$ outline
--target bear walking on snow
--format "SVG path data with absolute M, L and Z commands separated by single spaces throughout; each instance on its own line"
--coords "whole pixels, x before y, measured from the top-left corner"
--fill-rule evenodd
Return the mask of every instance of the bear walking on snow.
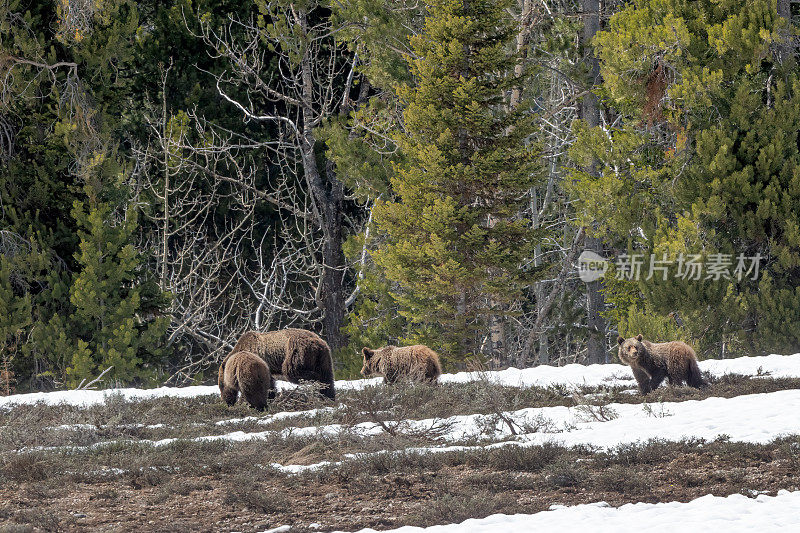
M 227 357 L 220 366 L 218 381 L 221 397 L 229 406 L 233 406 L 236 402 L 240 391 L 243 397 L 250 405 L 258 410 L 264 410 L 269 400 L 275 398 L 275 384 L 267 364 L 255 354 L 247 351 L 241 351 Z
M 243 334 L 228 357 L 240 351 L 253 352 L 265 361 L 273 375 L 282 374 L 289 382 L 298 383 L 302 380 L 315 381 L 324 385 L 319 391 L 331 400 L 335 398 L 333 363 L 329 346 L 320 336 L 308 330 L 291 328 L 263 333 L 252 331 Z
M 618 339 L 620 360 L 631 367 L 641 393 L 646 394 L 657 388 L 666 377 L 671 385 L 680 385 L 684 383 L 696 388 L 702 388 L 707 385 L 700 372 L 694 350 L 688 345 L 680 341 L 675 341 L 663 343 L 654 343 L 644 340 L 641 334 L 636 337 L 625 339 L 619 335 Z
M 383 375 L 385 383 L 392 383 L 404 378 L 415 381 L 435 383 L 441 374 L 441 367 L 438 355 L 425 345 L 417 345 L 399 348 L 391 345 L 375 350 L 364 347 L 362 351 L 364 359 L 363 367 L 361 373 L 365 377 L 376 375 Z

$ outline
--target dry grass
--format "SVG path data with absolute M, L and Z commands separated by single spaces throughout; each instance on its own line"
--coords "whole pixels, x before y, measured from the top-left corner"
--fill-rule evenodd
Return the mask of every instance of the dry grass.
M 570 391 L 563 387 L 507 387 L 485 380 L 461 384 L 444 384 L 436 387 L 405 384 L 373 386 L 357 391 L 341 391 L 339 408 L 273 420 L 270 414 L 288 409 L 296 411 L 332 406 L 316 396 L 294 392 L 282 395 L 266 414 L 259 414 L 241 403 L 230 409 L 215 396 L 187 398 L 162 398 L 127 402 L 120 396 L 109 396 L 105 403 L 85 408 L 63 405 L 24 405 L 0 410 L 0 453 L 32 447 L 85 446 L 112 440 L 159 440 L 169 438 L 186 439 L 234 432 L 279 431 L 289 427 L 304 427 L 331 424 L 353 425 L 369 421 L 384 426 L 388 433 L 407 436 L 410 442 L 434 441 L 447 427 L 443 426 L 417 435 L 402 428 L 402 420 L 442 419 L 456 415 L 488 414 L 513 433 L 536 432 L 537 428 L 518 428 L 503 413 L 529 407 L 568 406 L 582 405 L 590 418 L 613 419 L 613 409 L 604 406 L 610 403 L 645 403 L 655 417 L 669 415 L 663 408 L 663 402 L 698 400 L 712 396 L 725 397 L 800 388 L 800 379 L 737 376 L 731 375 L 712 380 L 709 387 L 701 391 L 686 387 L 662 387 L 645 397 L 620 387 L 596 387 Z
M 263 513 L 274 513 L 284 511 L 290 508 L 291 503 L 285 494 L 280 492 L 269 491 L 264 484 L 256 480 L 250 473 L 245 471 L 228 477 L 226 481 L 226 490 L 224 502 L 235 509 L 245 507 Z
M 442 487 L 432 499 L 417 503 L 416 510 L 406 520 L 407 524 L 424 527 L 439 524 L 459 523 L 470 518 L 486 516 L 497 513 L 513 514 L 519 510 L 516 500 L 512 495 L 492 492 L 486 489 L 476 489 L 472 487 L 462 487 L 456 488 Z

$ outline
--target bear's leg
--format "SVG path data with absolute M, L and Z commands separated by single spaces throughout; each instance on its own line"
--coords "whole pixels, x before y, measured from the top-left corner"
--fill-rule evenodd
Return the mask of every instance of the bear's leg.
M 700 389 L 704 388 L 708 385 L 703 378 L 700 370 L 696 360 L 693 359 L 689 361 L 687 371 L 687 381 L 688 385 Z
M 645 395 L 652 391 L 651 381 L 650 377 L 647 373 L 640 369 L 632 367 L 633 374 L 638 384 L 641 394 Z
M 310 364 L 305 362 L 303 358 L 293 355 L 286 358 L 282 367 L 282 372 L 288 381 L 295 383 L 302 381 L 313 381 L 321 384 L 320 393 L 331 400 L 335 400 L 335 390 L 332 370 L 328 369 L 329 365 L 324 362 L 317 363 L 313 360 Z M 326 353 L 324 356 L 329 357 Z
M 651 390 L 655 390 L 663 381 L 667 376 L 667 372 L 659 369 L 654 372 L 651 376 L 650 382 Z M 670 384 L 672 384 L 672 378 L 670 375 Z

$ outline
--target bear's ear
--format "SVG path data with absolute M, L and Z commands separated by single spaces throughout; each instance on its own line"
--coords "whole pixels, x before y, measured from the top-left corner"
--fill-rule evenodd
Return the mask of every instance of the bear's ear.
M 625 340 L 622 336 L 618 336 L 617 342 L 621 345 L 623 344 Z
M 374 350 L 372 350 L 366 347 L 365 346 L 362 350 L 362 352 L 364 356 L 365 359 L 369 359 L 374 354 Z
M 644 335 L 640 334 L 636 337 L 637 339 L 637 340 L 641 342 L 643 340 L 643 336 Z

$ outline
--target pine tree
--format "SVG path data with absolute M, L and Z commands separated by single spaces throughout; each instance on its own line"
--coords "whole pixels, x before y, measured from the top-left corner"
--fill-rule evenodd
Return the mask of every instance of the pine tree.
M 352 94 L 347 101 L 347 111 L 327 123 L 319 135 L 326 145 L 326 157 L 335 164 L 337 175 L 364 207 L 361 215 L 363 231 L 350 235 L 343 245 L 345 256 L 356 272 L 356 288 L 350 299 L 344 330 L 350 343 L 336 354 L 340 374 L 357 376 L 361 366 L 361 347 L 397 343 L 407 333 L 407 320 L 398 313 L 398 305 L 391 291 L 400 287 L 388 280 L 372 259 L 372 252 L 383 247 L 384 236 L 376 232 L 372 214 L 376 199 L 388 199 L 394 196 L 390 178 L 404 155 L 390 136 L 401 127 L 401 105 L 393 88 L 411 80 L 410 67 L 404 56 L 410 52 L 410 36 L 421 30 L 426 4 L 405 0 L 388 4 L 381 0 L 349 0 L 332 5 L 334 23 L 343 28 L 340 37 L 356 57 Z
M 800 346 L 800 259 L 797 221 L 800 217 L 800 169 L 798 83 L 795 62 L 780 56 L 785 21 L 777 16 L 774 0 L 749 2 L 746 11 L 734 1 L 647 0 L 626 6 L 595 40 L 604 80 L 604 95 L 620 114 L 619 126 L 608 130 L 580 127 L 573 151 L 577 159 L 595 157 L 603 164 L 601 176 L 578 175 L 573 191 L 584 213 L 603 221 L 603 229 L 631 250 L 675 260 L 682 254 L 702 254 L 703 262 L 726 261 L 727 273 L 719 280 L 704 271 L 700 280 L 675 279 L 672 272 L 665 282 L 656 277 L 633 284 L 641 297 L 630 307 L 629 290 L 620 290 L 620 324 L 641 323 L 637 315 L 661 317 L 656 329 L 667 324 L 669 312 L 678 312 L 690 338 L 710 354 L 791 350 Z M 761 255 L 760 279 L 736 275 L 739 254 L 749 258 Z
M 395 139 L 406 160 L 398 164 L 390 181 L 396 198 L 377 202 L 374 213 L 377 231 L 386 239 L 384 248 L 372 254 L 388 280 L 398 288 L 391 293 L 412 329 L 406 340 L 425 342 L 457 361 L 480 353 L 491 315 L 507 318 L 522 288 L 531 281 L 531 273 L 522 268 L 531 253 L 536 237 L 527 220 L 520 217 L 527 192 L 539 176 L 536 147 L 527 145 L 532 131 L 532 116 L 508 107 L 505 94 L 526 79 L 513 76 L 516 55 L 508 51 L 515 32 L 503 2 L 438 0 L 430 2 L 423 32 L 411 39 L 413 58 L 409 63 L 415 83 L 399 87 L 397 93 L 405 105 L 404 118 L 405 133 Z
M 133 75 L 130 69 L 139 22 L 137 4 L 131 1 L 70 3 L 57 0 L 28 4 L 14 0 L 0 5 L 0 28 L 4 36 L 0 45 L 0 72 L 6 82 L 0 108 L 0 127 L 4 133 L 0 148 L 5 165 L 0 165 L 0 202 L 3 206 L 0 229 L 26 245 L 15 252 L 13 270 L 15 298 L 30 301 L 30 320 L 23 328 L 25 342 L 20 345 L 13 364 L 20 388 L 54 387 L 69 381 L 67 370 L 73 366 L 73 353 L 80 353 L 69 377 L 90 375 L 97 365 L 110 361 L 119 368 L 118 380 L 128 380 L 142 373 L 130 369 L 157 352 L 154 346 L 162 341 L 146 334 L 134 341 L 118 341 L 138 346 L 135 354 L 96 336 L 95 324 L 83 310 L 76 311 L 80 318 L 72 321 L 77 307 L 88 305 L 83 297 L 93 265 L 78 247 L 86 234 L 72 214 L 75 202 L 114 212 L 123 211 L 129 202 L 124 140 Z M 137 310 L 164 304 L 164 297 L 156 291 L 143 291 L 138 304 L 102 309 L 103 319 L 118 324 L 133 322 L 138 333 L 149 331 L 136 317 Z M 101 272 L 107 282 L 102 291 L 123 294 L 136 287 L 149 287 L 146 272 L 125 266 L 131 275 L 117 276 Z M 122 234 L 110 236 L 132 243 L 130 226 Z M 115 288 L 108 286 L 112 279 L 120 284 Z M 131 356 L 131 366 L 121 359 Z M 128 333 L 119 329 L 120 339 Z
M 21 335 L 32 322 L 31 305 L 30 295 L 24 292 L 24 287 L 19 286 L 22 280 L 15 276 L 13 258 L 2 254 L 0 258 L 0 395 L 9 395 L 14 389 L 15 378 L 12 363 L 20 348 Z
M 130 242 L 137 223 L 133 210 L 129 209 L 124 213 L 114 213 L 108 203 L 93 201 L 91 196 L 89 202 L 76 202 L 72 213 L 79 227 L 80 245 L 76 257 L 80 270 L 74 278 L 70 290 L 70 300 L 75 310 L 70 317 L 70 326 L 79 336 L 67 372 L 69 383 L 75 385 L 110 367 L 114 369 L 105 376 L 123 382 L 152 377 L 156 370 L 151 364 L 163 356 L 163 338 L 168 322 L 166 317 L 145 321 L 140 315 L 143 288 L 139 271 L 141 258 Z

